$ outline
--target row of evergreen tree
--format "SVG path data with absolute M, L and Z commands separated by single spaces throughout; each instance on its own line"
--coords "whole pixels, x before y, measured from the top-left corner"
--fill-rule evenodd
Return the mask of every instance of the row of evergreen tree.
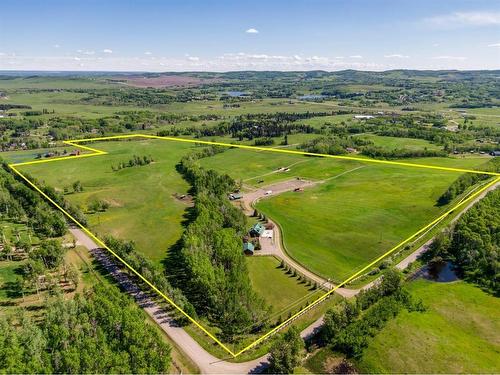
M 490 175 L 480 174 L 467 173 L 459 176 L 438 199 L 437 204 L 441 206 L 449 203 L 456 197 L 462 194 L 468 189 L 480 181 L 490 178 Z M 500 158 L 492 158 L 479 169 L 490 172 L 500 172 Z

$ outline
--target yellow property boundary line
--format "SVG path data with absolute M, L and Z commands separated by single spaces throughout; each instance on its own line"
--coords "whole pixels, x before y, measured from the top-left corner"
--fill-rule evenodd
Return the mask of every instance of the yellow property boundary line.
M 260 147 L 237 144 L 232 144 L 189 139 L 138 134 L 124 135 L 65 141 L 63 143 L 92 152 L 91 154 L 85 154 L 53 158 L 46 160 L 38 160 L 11 164 L 7 165 L 28 184 L 62 212 L 98 244 L 107 250 L 130 270 L 190 321 L 199 328 L 233 357 L 237 357 L 260 343 L 274 334 L 305 311 L 322 302 L 337 290 L 401 247 L 426 230 L 450 214 L 458 208 L 476 197 L 491 186 L 500 181 L 500 173 L 428 165 L 353 157 L 349 156 L 321 154 L 292 150 Z M 177 304 L 131 266 L 63 208 L 52 199 L 16 168 L 22 166 L 103 155 L 107 154 L 107 152 L 78 144 L 84 142 L 114 140 L 115 139 L 139 138 L 158 139 L 198 144 L 212 145 L 270 152 L 323 157 L 346 160 L 353 160 L 361 162 L 392 165 L 466 173 L 485 174 L 497 177 L 464 200 L 460 202 L 440 216 L 377 258 L 336 286 L 271 330 L 247 346 L 235 353 L 181 308 Z

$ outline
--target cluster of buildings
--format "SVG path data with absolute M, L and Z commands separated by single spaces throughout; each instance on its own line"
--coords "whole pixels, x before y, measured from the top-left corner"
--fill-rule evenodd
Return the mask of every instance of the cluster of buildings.
M 272 239 L 274 234 L 273 229 L 274 225 L 271 223 L 263 224 L 259 222 L 251 227 L 248 233 L 249 237 L 243 237 L 243 250 L 246 255 L 253 255 L 256 250 L 260 250 L 260 238 L 267 238 Z

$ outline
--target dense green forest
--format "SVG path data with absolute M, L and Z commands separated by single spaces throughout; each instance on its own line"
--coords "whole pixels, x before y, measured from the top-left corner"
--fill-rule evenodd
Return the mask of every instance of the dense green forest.
M 115 287 L 97 285 L 83 295 L 78 295 L 72 300 L 66 300 L 62 297 L 46 303 L 44 318 L 41 322 L 35 322 L 22 310 L 15 314 L 0 317 L 0 372 L 7 373 L 166 373 L 170 365 L 170 347 L 164 343 L 156 330 L 145 322 L 145 316 L 128 296 L 122 293 Z

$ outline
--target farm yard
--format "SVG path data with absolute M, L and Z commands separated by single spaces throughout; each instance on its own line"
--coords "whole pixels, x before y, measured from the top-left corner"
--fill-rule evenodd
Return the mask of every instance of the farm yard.
M 301 192 L 286 192 L 276 195 L 272 194 L 256 203 L 257 210 L 277 222 L 282 231 L 285 249 L 291 257 L 322 277 L 340 282 L 371 261 L 384 253 L 446 210 L 447 206 L 436 206 L 437 199 L 460 174 L 453 172 L 374 164 L 357 161 L 328 159 L 267 152 L 232 149 L 201 161 L 203 166 L 227 173 L 244 184 L 249 192 L 256 188 L 264 189 L 274 183 L 299 178 L 313 183 Z M 485 162 L 485 157 L 462 159 L 444 158 L 412 160 L 415 164 L 426 164 L 450 167 L 476 168 Z

